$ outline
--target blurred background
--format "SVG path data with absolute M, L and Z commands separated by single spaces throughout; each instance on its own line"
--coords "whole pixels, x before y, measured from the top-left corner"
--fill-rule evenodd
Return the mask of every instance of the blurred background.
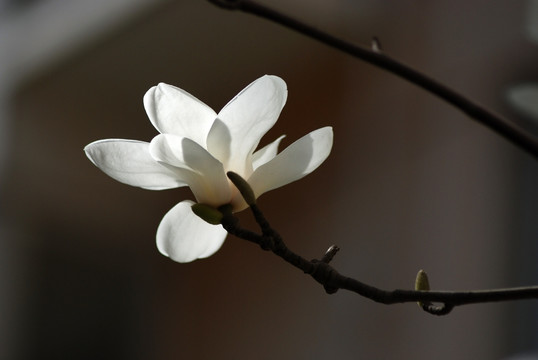
M 259 205 L 293 250 L 308 258 L 319 258 L 332 243 L 342 248 L 333 265 L 343 273 L 384 289 L 412 288 L 417 270 L 426 269 L 434 289 L 465 290 L 538 284 L 538 161 L 440 100 L 401 79 L 274 24 L 243 13 L 226 11 L 200 0 L 0 0 L 0 359 L 538 359 L 538 302 L 532 301 L 463 306 L 444 318 L 427 315 L 414 304 L 384 306 L 344 291 L 329 296 L 310 278 L 248 242 L 230 237 L 214 257 L 180 265 L 157 253 L 154 234 L 162 217 L 176 202 L 193 196 L 187 189 L 154 192 L 122 185 L 103 174 L 86 159 L 82 147 L 95 140 L 114 137 L 149 141 L 156 133 L 142 109 L 142 96 L 152 86 L 162 81 L 186 89 L 217 111 L 243 87 L 263 74 L 279 75 L 288 82 L 289 100 L 276 126 L 262 139 L 262 145 L 286 133 L 282 148 L 308 132 L 328 124 L 335 128 L 334 152 L 318 170 L 302 180 L 261 196 Z M 386 53 L 419 69 L 515 121 L 534 134 L 538 134 L 538 3 L 534 1 L 496 1 L 262 0 L 273 7 L 348 40 L 366 45 L 377 35 Z M 240 217 L 245 226 L 255 228 L 247 211 Z

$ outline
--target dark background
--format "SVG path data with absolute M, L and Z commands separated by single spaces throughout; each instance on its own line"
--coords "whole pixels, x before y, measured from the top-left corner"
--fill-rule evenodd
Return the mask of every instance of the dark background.
M 251 244 L 230 236 L 220 251 L 211 258 L 178 265 L 157 252 L 155 232 L 163 215 L 176 203 L 193 195 L 186 189 L 153 192 L 123 185 L 107 177 L 89 162 L 81 149 L 96 139 L 125 138 L 149 141 L 156 133 L 143 111 L 142 97 L 147 89 L 161 81 L 184 88 L 217 111 L 240 90 L 262 74 L 274 74 L 286 79 L 290 96 L 279 121 L 262 141 L 263 145 L 285 132 L 282 148 L 315 128 L 333 125 L 336 143 L 328 160 L 309 177 L 261 196 L 259 204 L 291 248 L 309 259 L 319 257 L 333 243 L 342 249 L 333 262 L 340 272 L 382 288 L 412 288 L 417 270 L 426 269 L 434 289 L 462 290 L 538 284 L 537 248 L 538 168 L 536 160 L 442 101 L 403 80 L 272 23 L 242 13 L 224 11 L 202 0 L 156 1 L 43 1 L 4 2 L 0 10 L 0 123 L 1 127 L 0 168 L 0 359 L 504 359 L 538 350 L 538 303 L 532 301 L 466 306 L 441 319 L 424 313 L 414 304 L 384 306 L 343 291 L 329 296 L 312 279 Z M 535 1 L 435 1 L 284 0 L 266 3 L 353 42 L 367 45 L 373 35 L 379 37 L 385 52 L 451 86 L 535 132 L 536 120 L 526 107 L 513 106 L 513 89 L 538 82 Z M 240 219 L 253 227 L 248 212 Z

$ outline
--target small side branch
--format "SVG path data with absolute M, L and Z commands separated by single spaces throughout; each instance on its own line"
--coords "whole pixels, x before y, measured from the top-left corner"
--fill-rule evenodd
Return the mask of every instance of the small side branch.
M 412 68 L 386 55 L 381 49 L 379 40 L 375 37 L 370 48 L 362 47 L 345 41 L 268 7 L 262 5 L 250 0 L 208 0 L 214 5 L 231 10 L 240 10 L 266 19 L 287 27 L 373 65 L 383 69 L 411 82 L 451 104 L 469 116 L 497 133 L 537 158 L 538 158 L 538 138 L 508 120 L 463 96 L 459 93 Z
M 332 294 L 341 289 L 351 291 L 374 301 L 387 305 L 399 303 L 418 302 L 423 310 L 434 315 L 447 315 L 454 307 L 469 304 L 529 299 L 538 299 L 538 286 L 508 288 L 504 289 L 452 292 L 448 291 L 430 291 L 427 275 L 421 270 L 417 276 L 415 290 L 383 290 L 338 273 L 336 269 L 329 264 L 339 250 L 336 245 L 331 246 L 320 259 L 307 260 L 289 249 L 277 231 L 273 229 L 254 200 L 250 205 L 251 211 L 260 229 L 260 234 L 241 228 L 238 220 L 233 214 L 230 206 L 224 206 L 218 209 L 223 215 L 221 225 L 231 234 L 259 245 L 263 250 L 270 251 L 298 269 L 309 275 L 322 285 L 328 294 Z M 227 173 L 230 179 L 243 195 L 252 192 L 247 182 L 234 173 Z

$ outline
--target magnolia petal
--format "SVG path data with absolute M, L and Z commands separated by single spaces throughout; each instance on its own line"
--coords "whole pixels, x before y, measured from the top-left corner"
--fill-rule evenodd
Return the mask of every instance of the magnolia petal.
M 261 149 L 257 150 L 252 156 L 252 165 L 254 170 L 260 166 L 266 163 L 271 160 L 276 156 L 278 151 L 278 147 L 281 141 L 286 135 L 282 135 L 274 141 Z
M 244 177 L 249 177 L 252 171 L 251 155 L 262 137 L 275 123 L 287 99 L 287 91 L 286 84 L 280 77 L 265 75 L 249 85 L 228 103 L 219 113 L 217 118 L 209 132 L 207 140 L 207 150 L 224 164 L 225 169 L 233 171 Z
M 257 197 L 268 191 L 282 186 L 297 180 L 305 176 L 317 168 L 327 157 L 331 151 L 333 140 L 333 132 L 331 127 L 325 127 L 314 131 L 306 135 L 292 144 L 270 161 L 257 168 L 248 180 Z
M 181 89 L 161 82 L 160 84 L 149 89 L 144 97 L 144 105 L 151 122 L 160 133 L 172 134 L 189 138 L 201 145 L 205 147 L 208 133 L 217 115 L 211 108 L 190 94 Z
M 88 158 L 100 169 L 108 175 L 118 181 L 126 184 L 152 190 L 159 190 L 179 187 L 187 185 L 177 174 L 159 163 L 152 158 L 149 151 L 149 143 L 140 141 L 119 139 L 106 139 L 93 142 L 87 145 L 84 150 Z
M 163 218 L 157 230 L 157 249 L 164 255 L 177 262 L 184 263 L 208 257 L 220 249 L 226 237 L 227 233 L 221 225 L 211 225 L 200 218 L 192 212 L 191 207 L 195 202 L 187 200 L 179 203 L 172 208 Z
M 214 206 L 219 206 L 229 202 L 231 197 L 231 192 L 228 180 L 223 169 L 223 165 L 201 146 L 191 139 L 168 134 L 159 134 L 151 141 L 149 151 L 151 155 L 156 161 L 176 167 L 183 174 L 185 174 L 185 181 L 190 187 L 198 202 Z

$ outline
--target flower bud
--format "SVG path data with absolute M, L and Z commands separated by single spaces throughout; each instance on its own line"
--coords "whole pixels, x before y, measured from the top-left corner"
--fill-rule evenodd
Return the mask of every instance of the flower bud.
M 206 204 L 194 203 L 191 208 L 194 213 L 199 217 L 208 223 L 213 225 L 217 225 L 221 224 L 221 221 L 224 215 L 220 211 Z
M 430 287 L 428 277 L 425 271 L 423 270 L 419 270 L 419 271 L 416 278 L 415 285 L 415 290 L 420 291 L 426 291 L 430 290 Z
M 242 178 L 239 174 L 230 171 L 226 173 L 228 177 L 231 181 L 237 188 L 243 197 L 246 203 L 250 206 L 256 204 L 256 198 L 254 192 L 246 180 Z
M 415 290 L 420 291 L 426 291 L 430 290 L 430 287 L 428 278 L 427 273 L 423 270 L 419 270 L 416 277 L 415 284 Z M 417 302 L 417 304 L 422 308 L 424 304 L 421 302 Z

